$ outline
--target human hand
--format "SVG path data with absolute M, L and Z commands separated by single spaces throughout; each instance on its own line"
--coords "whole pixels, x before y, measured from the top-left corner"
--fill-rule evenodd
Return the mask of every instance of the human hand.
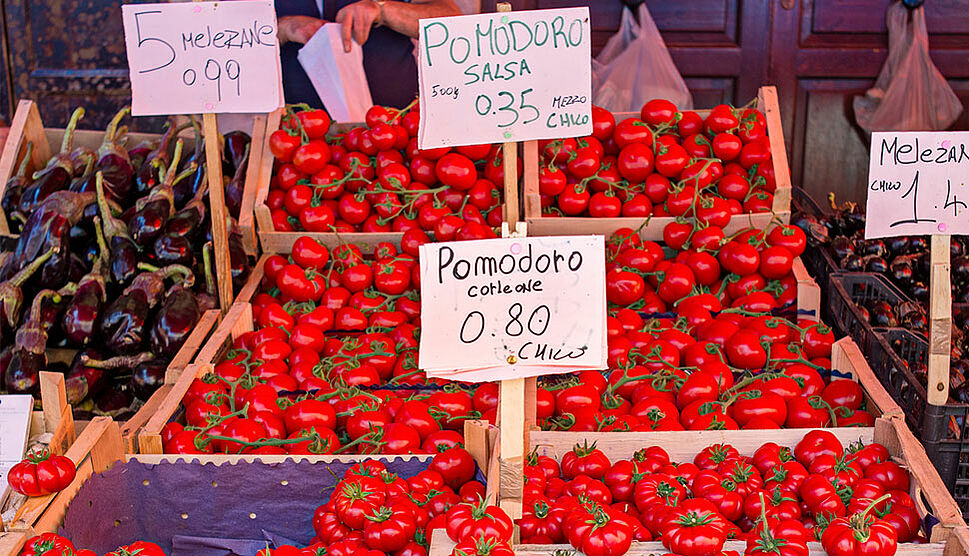
M 308 16 L 300 16 L 284 16 L 279 18 L 278 23 L 278 38 L 281 45 L 290 42 L 304 44 L 326 23 L 321 19 Z
M 361 0 L 343 8 L 337 13 L 336 22 L 340 23 L 345 52 L 351 52 L 351 38 L 361 46 L 367 41 L 372 26 L 379 21 L 381 10 L 377 3 L 372 0 Z

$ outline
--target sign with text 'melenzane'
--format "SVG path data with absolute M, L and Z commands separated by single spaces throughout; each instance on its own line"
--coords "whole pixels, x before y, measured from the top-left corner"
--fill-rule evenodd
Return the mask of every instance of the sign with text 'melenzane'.
M 606 363 L 604 240 L 602 236 L 515 238 L 426 244 L 420 247 L 421 299 L 422 303 L 419 365 L 429 376 L 468 381 L 489 381 L 569 372 L 579 369 L 603 369 Z
M 866 238 L 874 238 L 909 235 L 969 235 L 969 132 L 874 132 L 872 136 L 867 192 Z
M 591 133 L 591 32 L 588 7 L 497 13 L 420 20 L 419 39 L 420 149 L 441 147 L 583 136 Z
M 281 75 L 276 17 L 273 0 L 247 0 L 227 2 L 199 2 L 156 4 L 131 4 L 122 6 L 126 48 L 132 92 L 132 115 L 153 115 L 212 113 L 268 113 L 282 105 Z

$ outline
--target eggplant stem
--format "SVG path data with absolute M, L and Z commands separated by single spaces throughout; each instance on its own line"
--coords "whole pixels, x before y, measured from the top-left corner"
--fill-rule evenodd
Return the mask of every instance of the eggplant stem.
M 85 111 L 83 107 L 78 107 L 73 113 L 65 130 L 65 134 L 62 140 L 61 152 L 66 154 L 70 152 L 75 129 L 81 118 L 83 118 Z
M 107 126 L 103 143 L 105 145 L 115 141 L 119 124 L 122 118 L 130 112 L 130 106 L 125 106 L 119 110 L 112 119 Z
M 16 176 L 21 178 L 26 177 L 26 173 L 30 162 L 34 147 L 34 145 L 32 142 L 28 141 L 26 145 L 25 150 L 24 156 L 18 168 Z

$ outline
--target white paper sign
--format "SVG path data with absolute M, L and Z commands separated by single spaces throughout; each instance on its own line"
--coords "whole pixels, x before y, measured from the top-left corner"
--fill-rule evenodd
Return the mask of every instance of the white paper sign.
M 606 367 L 604 238 L 600 236 L 515 238 L 426 244 L 420 247 L 421 294 L 422 307 L 419 365 L 428 375 L 468 381 L 499 380 Z
M 874 132 L 872 138 L 867 193 L 866 238 L 874 238 L 909 235 L 969 235 L 969 132 Z
M 9 486 L 6 479 L 9 469 L 22 460 L 27 443 L 31 413 L 33 406 L 33 398 L 29 395 L 0 395 L 0 503 L 4 502 L 8 494 Z
M 364 122 L 366 113 L 373 104 L 370 89 L 364 70 L 362 49 L 355 41 L 351 41 L 351 52 L 344 51 L 340 24 L 328 23 L 323 26 L 314 35 L 298 52 L 298 59 L 332 119 L 337 122 Z
M 496 13 L 420 20 L 419 41 L 420 149 L 440 147 L 583 136 L 591 133 L 591 32 L 588 7 Z
M 132 92 L 132 115 L 154 115 L 209 113 L 267 113 L 282 105 L 281 69 L 274 4 L 272 0 L 248 0 L 227 2 L 201 2 L 122 5 L 125 38 Z

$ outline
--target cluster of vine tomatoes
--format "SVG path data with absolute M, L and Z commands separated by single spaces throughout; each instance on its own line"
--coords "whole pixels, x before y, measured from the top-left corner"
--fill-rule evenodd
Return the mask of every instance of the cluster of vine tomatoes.
M 704 118 L 692 111 L 679 112 L 670 101 L 657 99 L 644 104 L 639 118 L 629 117 L 617 123 L 613 114 L 595 105 L 592 110 L 593 134 L 587 137 L 559 139 L 540 143 L 543 161 L 538 183 L 543 213 L 547 216 L 632 217 L 667 216 L 691 216 L 723 226 L 735 214 L 771 211 L 776 184 L 764 114 L 755 109 L 718 105 Z
M 268 256 L 264 269 L 264 289 L 251 302 L 255 329 L 236 338 L 226 358 L 215 366 L 212 373 L 193 382 L 184 396 L 185 424 L 170 422 L 161 433 L 166 453 L 238 452 L 270 454 L 295 453 L 430 453 L 462 443 L 463 421 L 473 417 L 495 422 L 498 392 L 496 384 L 468 386 L 429 380 L 418 368 L 419 303 L 416 249 L 420 242 L 404 241 L 401 252 L 391 244 L 378 245 L 372 258 L 365 258 L 357 246 L 340 246 L 331 251 L 308 236 L 295 241 L 290 257 Z
M 482 483 L 474 479 L 476 468 L 469 452 L 458 446 L 434 457 L 426 469 L 406 479 L 388 470 L 381 460 L 368 460 L 349 468 L 334 488 L 327 502 L 316 509 L 312 518 L 315 535 L 308 547 L 303 548 L 287 545 L 261 551 L 257 556 L 380 556 L 386 554 L 397 556 L 426 556 L 430 539 L 429 532 L 436 528 L 452 527 L 465 520 L 481 507 L 485 489 Z M 512 521 L 505 516 L 510 537 Z
M 98 556 L 93 550 L 76 548 L 72 542 L 67 538 L 54 533 L 43 533 L 28 539 L 19 556 Z M 154 543 L 146 541 L 136 541 L 127 545 L 121 546 L 113 551 L 109 552 L 104 556 L 166 556 L 161 547 Z
M 834 435 L 821 429 L 807 432 L 793 449 L 768 441 L 747 457 L 729 444 L 716 444 L 699 451 L 692 462 L 673 463 L 665 450 L 655 445 L 636 452 L 632 459 L 612 462 L 594 445 L 578 445 L 559 462 L 547 456 L 531 454 L 526 465 L 523 516 L 518 522 L 522 543 L 541 544 L 568 542 L 588 556 L 608 556 L 625 553 L 632 541 L 660 540 L 673 553 L 689 556 L 720 554 L 726 540 L 747 541 L 746 554 L 808 555 L 806 543 L 819 538 L 828 554 L 894 554 L 898 542 L 926 542 L 920 534 L 921 520 L 909 492 L 910 478 L 906 470 L 892 461 L 885 446 L 876 443 L 844 447 Z
M 365 125 L 335 136 L 327 136 L 331 121 L 324 110 L 290 107 L 278 130 L 271 134 L 269 144 L 277 163 L 266 200 L 276 231 L 349 232 L 402 232 L 416 228 L 433 233 L 438 240 L 496 238 L 493 228 L 501 226 L 502 216 L 500 206 L 504 167 L 501 146 L 490 144 L 423 150 L 417 148 L 419 108 L 416 104 L 403 110 L 372 106 L 366 114 Z
M 537 413 L 545 428 L 581 430 L 658 430 L 854 426 L 871 426 L 875 418 L 864 408 L 864 392 L 854 380 L 830 380 L 830 355 L 835 336 L 825 324 L 784 316 L 796 299 L 797 284 L 791 270 L 794 259 L 804 250 L 804 233 L 792 226 L 778 225 L 767 231 L 745 230 L 731 239 L 699 244 L 698 236 L 712 227 L 697 228 L 688 242 L 667 241 L 665 246 L 641 239 L 632 229 L 619 230 L 611 237 L 607 246 L 606 296 L 609 303 L 607 322 L 609 372 L 584 372 L 568 379 L 552 378 L 537 393 Z

